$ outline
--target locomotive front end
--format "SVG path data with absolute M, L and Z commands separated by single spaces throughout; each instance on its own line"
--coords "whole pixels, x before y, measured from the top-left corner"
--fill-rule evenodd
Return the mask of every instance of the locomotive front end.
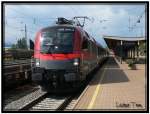
M 80 54 L 78 53 L 74 53 L 75 30 L 75 28 L 74 27 L 55 26 L 53 27 L 46 28 L 41 31 L 36 38 L 35 45 L 35 50 L 34 57 L 35 63 L 32 69 L 32 80 L 42 85 L 42 86 L 51 88 L 51 87 L 55 88 L 60 87 L 60 88 L 66 85 L 69 86 L 73 86 L 77 84 L 73 84 L 79 81 L 81 79 L 80 74 Z

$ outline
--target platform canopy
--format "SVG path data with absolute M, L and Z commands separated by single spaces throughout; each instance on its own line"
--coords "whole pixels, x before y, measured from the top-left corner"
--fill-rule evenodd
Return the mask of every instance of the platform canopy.
M 145 37 L 127 37 L 113 36 L 103 36 L 105 40 L 106 39 L 111 39 L 109 40 L 113 39 L 111 40 L 116 40 L 129 41 L 137 41 L 146 40 Z
M 128 47 L 135 46 L 133 45 L 138 44 L 138 42 L 147 40 L 144 38 L 146 37 L 127 37 L 113 36 L 103 36 L 104 39 L 109 49 L 112 49 L 116 47 L 117 46 L 121 45 L 121 44 Z
M 129 56 L 126 56 L 129 54 L 126 54 L 130 51 L 134 51 L 134 55 L 135 54 L 135 50 L 138 51 L 139 44 L 142 42 L 145 42 L 146 40 L 146 38 L 144 37 L 128 37 L 112 36 L 103 36 L 104 39 L 108 47 L 115 55 L 120 56 L 124 58 L 125 56 L 125 58 Z

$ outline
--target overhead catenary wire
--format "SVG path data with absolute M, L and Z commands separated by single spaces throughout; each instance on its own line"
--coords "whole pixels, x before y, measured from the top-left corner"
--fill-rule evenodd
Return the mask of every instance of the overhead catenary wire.
M 138 16 L 138 18 L 134 24 L 132 26 L 130 30 L 132 30 L 136 27 L 138 23 L 140 23 L 141 20 L 143 16 L 146 12 L 146 8 L 141 14 L 142 15 Z
M 38 18 L 34 17 L 30 16 L 32 15 L 26 14 L 24 13 L 19 10 L 19 11 L 13 8 L 10 8 L 11 10 L 19 14 L 20 16 L 20 14 L 24 17 L 11 17 L 7 18 L 7 15 L 6 17 L 7 19 L 12 19 L 10 18 L 15 19 L 32 19 L 33 23 L 33 24 L 37 25 L 38 24 L 34 22 L 37 22 Z M 53 18 L 48 18 L 51 19 L 55 19 Z M 40 19 L 41 22 L 43 19 Z

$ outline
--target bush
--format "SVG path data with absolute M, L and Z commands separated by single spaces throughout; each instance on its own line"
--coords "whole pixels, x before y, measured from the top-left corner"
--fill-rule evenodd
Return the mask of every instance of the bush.
M 136 69 L 135 62 L 134 60 L 130 59 L 128 61 L 127 59 L 128 67 L 130 67 L 132 69 Z

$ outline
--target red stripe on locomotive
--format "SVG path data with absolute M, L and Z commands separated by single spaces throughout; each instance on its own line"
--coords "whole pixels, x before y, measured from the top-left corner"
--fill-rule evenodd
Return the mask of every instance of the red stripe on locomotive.
M 65 60 L 69 59 L 78 58 L 80 57 L 80 54 L 39 54 L 41 53 L 37 54 L 33 57 L 38 58 L 40 57 L 40 59 L 45 60 Z

